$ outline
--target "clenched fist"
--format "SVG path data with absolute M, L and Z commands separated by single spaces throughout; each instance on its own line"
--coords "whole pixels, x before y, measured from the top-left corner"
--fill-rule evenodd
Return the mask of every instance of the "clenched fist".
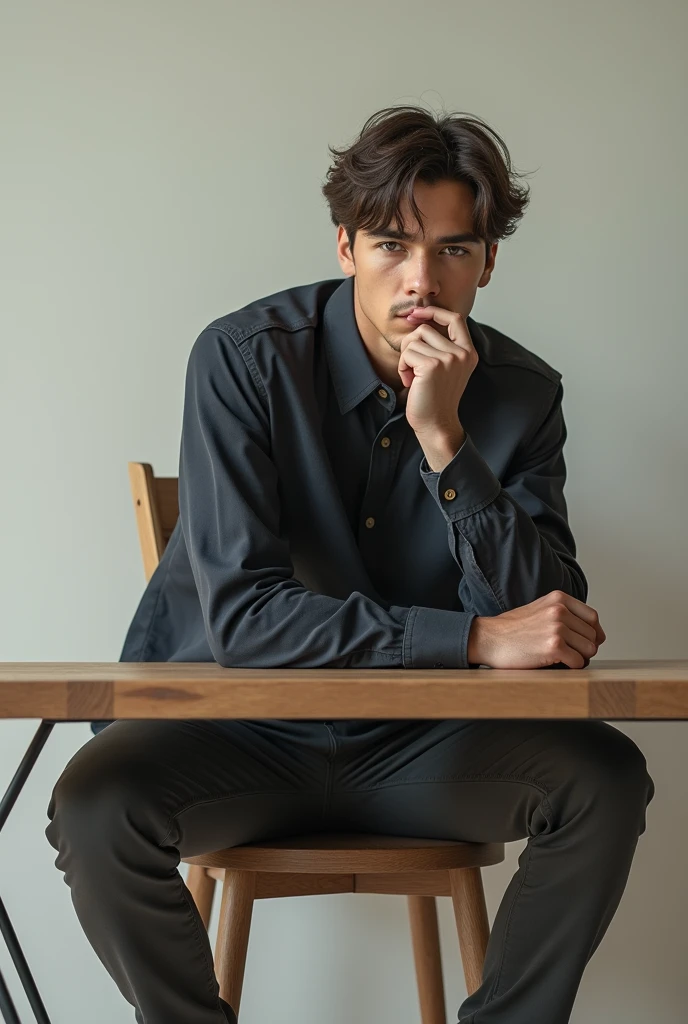
M 584 668 L 597 653 L 599 646 L 607 639 L 596 611 L 581 601 L 559 590 L 555 590 L 528 604 L 494 616 L 476 617 L 471 626 L 468 645 L 468 659 L 470 663 L 487 665 L 494 668 L 515 668 L 519 669 L 542 668 L 561 662 L 574 669 Z

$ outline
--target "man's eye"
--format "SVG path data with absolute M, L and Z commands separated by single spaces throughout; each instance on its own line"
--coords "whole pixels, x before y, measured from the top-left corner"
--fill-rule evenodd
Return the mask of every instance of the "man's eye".
M 462 254 L 469 255 L 468 250 L 461 246 L 456 245 L 445 247 L 445 250 L 459 250 L 461 253 L 452 253 L 451 256 Z M 378 243 L 377 247 L 387 252 L 391 252 L 396 251 L 383 248 L 386 246 L 398 245 L 399 243 L 392 241 Z

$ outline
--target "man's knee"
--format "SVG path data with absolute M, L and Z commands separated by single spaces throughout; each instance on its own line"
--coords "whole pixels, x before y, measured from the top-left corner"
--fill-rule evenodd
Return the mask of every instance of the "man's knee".
M 589 723 L 588 742 L 579 756 L 578 766 L 579 784 L 608 813 L 612 809 L 614 818 L 626 816 L 631 820 L 636 820 L 640 833 L 646 829 L 645 810 L 653 797 L 655 790 L 654 782 L 648 771 L 645 755 L 629 736 L 606 722 Z
M 63 857 L 77 852 L 81 858 L 102 857 L 114 849 L 119 839 L 139 823 L 155 827 L 155 799 L 151 783 L 142 767 L 126 754 L 125 748 L 115 756 L 111 746 L 106 748 L 99 744 L 99 737 L 95 737 L 80 748 L 68 763 L 53 788 L 47 811 L 50 822 L 45 831 L 48 841 Z M 60 857 L 55 863 L 60 866 Z
M 646 757 L 638 746 L 629 736 L 612 726 L 607 725 L 607 739 L 604 745 L 607 762 L 613 764 L 614 778 L 618 779 L 629 793 L 638 793 L 647 804 L 654 793 L 654 783 L 648 772 Z

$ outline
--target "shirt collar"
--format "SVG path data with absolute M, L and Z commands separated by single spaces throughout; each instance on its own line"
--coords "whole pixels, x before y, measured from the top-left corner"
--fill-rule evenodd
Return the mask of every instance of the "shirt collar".
M 374 390 L 381 387 L 389 390 L 388 386 L 382 383 L 371 363 L 356 322 L 354 304 L 354 276 L 349 276 L 344 279 L 327 300 L 323 315 L 324 344 L 331 377 L 341 413 L 345 414 L 357 405 Z M 474 344 L 479 348 L 480 326 L 468 316 L 466 322 Z

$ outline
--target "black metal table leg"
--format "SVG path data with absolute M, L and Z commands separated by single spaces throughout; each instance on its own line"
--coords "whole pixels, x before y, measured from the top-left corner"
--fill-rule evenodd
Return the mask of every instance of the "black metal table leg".
M 25 957 L 3 902 L 0 898 L 0 929 L 13 961 L 15 968 L 23 986 L 35 1017 L 38 1024 L 50 1024 L 46 1010 L 36 986 Z
M 51 1024 L 17 937 L 2 901 L 0 899 L 0 928 L 35 1017 L 38 1024 Z M 40 724 L 0 803 L 0 830 L 1 830 L 28 777 L 33 766 L 54 726 L 55 722 L 43 720 Z M 21 1024 L 19 1017 L 4 979 L 0 972 L 0 1007 L 6 1024 Z
M 19 1017 L 12 999 L 1 972 L 0 973 L 0 1009 L 6 1024 L 21 1024 Z

